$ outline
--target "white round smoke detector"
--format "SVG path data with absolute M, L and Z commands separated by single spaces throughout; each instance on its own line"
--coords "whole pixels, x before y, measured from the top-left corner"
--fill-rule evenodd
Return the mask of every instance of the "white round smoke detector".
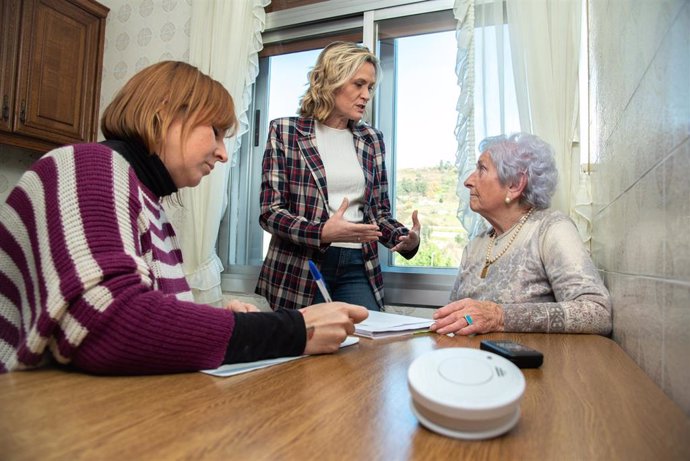
M 519 419 L 520 413 L 519 404 L 525 389 L 525 379 L 519 368 L 505 358 L 487 351 L 468 348 L 445 348 L 428 352 L 414 360 L 408 369 L 408 384 L 412 397 L 412 410 L 422 425 L 431 430 L 450 437 L 474 440 L 490 438 L 503 434 L 513 428 Z

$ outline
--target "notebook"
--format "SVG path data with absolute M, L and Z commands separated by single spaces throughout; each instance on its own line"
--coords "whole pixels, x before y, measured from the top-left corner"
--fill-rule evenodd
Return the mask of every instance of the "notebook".
M 384 338 L 395 336 L 409 335 L 418 332 L 426 332 L 434 320 L 417 317 L 375 311 L 370 311 L 367 319 L 360 323 L 355 325 L 355 334 L 359 336 L 375 339 Z

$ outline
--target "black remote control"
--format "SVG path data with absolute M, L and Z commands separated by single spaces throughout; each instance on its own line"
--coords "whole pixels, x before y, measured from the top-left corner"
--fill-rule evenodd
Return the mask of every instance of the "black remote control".
M 480 349 L 495 353 L 507 359 L 520 368 L 537 368 L 543 364 L 543 354 L 536 350 L 515 342 L 507 340 L 484 340 L 480 342 Z

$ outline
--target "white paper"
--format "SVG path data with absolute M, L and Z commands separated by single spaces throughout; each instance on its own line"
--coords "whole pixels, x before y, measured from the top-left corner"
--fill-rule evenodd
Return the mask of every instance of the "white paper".
M 268 359 L 252 362 L 233 364 L 223 365 L 217 369 L 207 370 L 201 370 L 201 372 L 215 376 L 222 377 L 227 377 L 264 368 L 280 364 L 286 362 L 308 357 L 308 355 L 303 355 L 301 356 L 276 358 L 274 359 Z M 340 348 L 346 347 L 355 344 L 359 342 L 359 338 L 350 336 L 340 344 Z
M 355 335 L 376 339 L 379 338 L 412 334 L 416 332 L 426 331 L 435 320 L 417 317 L 374 311 L 370 311 L 367 319 L 359 324 L 355 325 Z

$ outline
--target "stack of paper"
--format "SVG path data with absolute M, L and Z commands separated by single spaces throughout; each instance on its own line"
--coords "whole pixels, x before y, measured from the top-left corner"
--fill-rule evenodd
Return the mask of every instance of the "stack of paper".
M 430 325 L 435 322 L 431 319 L 387 313 L 375 311 L 369 311 L 369 317 L 364 321 L 355 325 L 355 334 L 359 336 L 371 338 L 375 339 L 395 336 L 408 335 L 417 332 L 427 331 Z
M 221 377 L 227 377 L 260 369 L 276 365 L 301 358 L 308 357 L 308 355 L 300 355 L 302 356 L 287 357 L 268 359 L 252 362 L 232 364 L 223 365 L 216 369 L 210 370 L 202 370 L 200 372 Z M 346 347 L 355 344 L 359 343 L 359 338 L 352 337 L 348 337 L 341 343 L 340 348 Z
M 280 364 L 286 362 L 307 357 L 307 355 L 301 355 L 303 356 L 284 357 L 271 359 L 267 359 L 253 362 L 242 363 L 223 365 L 217 369 L 209 370 L 202 370 L 200 372 L 221 377 L 227 377 Z

